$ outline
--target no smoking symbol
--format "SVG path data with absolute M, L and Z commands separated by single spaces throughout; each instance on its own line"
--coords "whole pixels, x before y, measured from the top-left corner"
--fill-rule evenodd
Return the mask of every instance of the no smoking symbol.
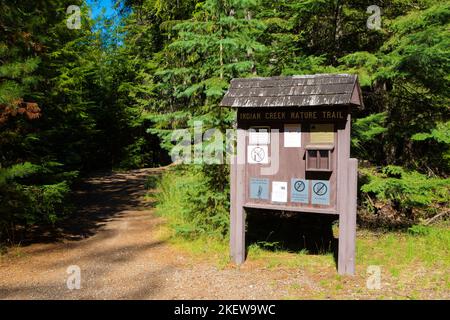
M 294 184 L 294 189 L 298 192 L 302 192 L 305 188 L 305 183 L 302 181 L 296 181 Z
M 313 189 L 314 193 L 320 196 L 325 195 L 327 192 L 327 188 L 326 184 L 325 184 L 321 182 L 317 182 L 313 187 Z
M 265 157 L 265 153 L 263 149 L 259 147 L 255 147 L 251 152 L 251 157 L 255 162 L 259 162 L 263 161 Z

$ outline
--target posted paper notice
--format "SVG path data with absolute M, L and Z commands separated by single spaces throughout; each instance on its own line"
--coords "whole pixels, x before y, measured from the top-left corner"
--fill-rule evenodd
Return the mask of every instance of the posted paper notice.
M 301 125 L 299 124 L 286 124 L 284 127 L 284 147 L 301 147 Z
M 287 182 L 283 182 L 273 181 L 272 184 L 272 194 L 271 201 L 274 202 L 280 202 L 284 203 L 287 202 L 287 193 L 288 195 L 287 188 Z

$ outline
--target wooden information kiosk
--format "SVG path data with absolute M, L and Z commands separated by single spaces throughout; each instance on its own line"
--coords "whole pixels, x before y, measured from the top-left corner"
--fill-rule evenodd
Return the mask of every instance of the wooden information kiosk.
M 245 261 L 245 208 L 249 208 L 339 215 L 338 273 L 343 274 L 354 274 L 357 191 L 357 159 L 350 159 L 350 142 L 351 108 L 363 105 L 361 91 L 356 75 L 340 74 L 320 74 L 301 76 L 233 79 L 229 88 L 220 105 L 237 108 L 237 151 L 231 162 L 231 178 L 230 239 L 231 257 L 235 263 L 240 264 Z

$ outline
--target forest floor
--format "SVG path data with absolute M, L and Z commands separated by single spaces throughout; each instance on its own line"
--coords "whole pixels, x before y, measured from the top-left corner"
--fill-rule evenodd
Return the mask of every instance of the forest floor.
M 357 263 L 357 275 L 353 277 L 337 276 L 333 254 L 322 254 L 310 255 L 304 252 L 294 253 L 285 251 L 268 252 L 255 246 L 250 247 L 247 261 L 239 268 L 229 263 L 226 242 L 203 240 L 188 242 L 174 239 L 164 219 L 155 215 L 152 201 L 144 187 L 147 176 L 160 174 L 162 169 L 143 169 L 120 173 L 110 173 L 93 176 L 86 180 L 76 194 L 78 209 L 77 218 L 69 221 L 62 226 L 59 234 L 38 237 L 27 243 L 10 248 L 6 254 L 0 256 L 0 299 L 393 299 L 450 299 L 450 289 L 448 261 L 441 261 L 440 254 L 448 253 L 448 247 L 436 255 L 428 249 L 430 245 L 440 246 L 439 239 L 410 239 L 398 235 L 386 236 L 380 244 L 380 235 L 359 232 L 359 257 L 365 257 L 366 263 Z M 380 289 L 369 289 L 366 285 L 368 278 L 367 267 L 369 263 L 382 264 Z M 71 266 L 78 266 L 81 271 L 81 289 L 69 290 L 67 284 L 68 274 L 67 269 Z M 411 249 L 430 251 L 429 260 L 416 259 Z M 371 251 L 376 244 L 381 245 L 378 255 Z

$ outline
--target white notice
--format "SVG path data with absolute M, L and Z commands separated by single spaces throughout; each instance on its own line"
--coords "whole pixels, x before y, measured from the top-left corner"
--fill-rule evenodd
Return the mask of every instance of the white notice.
M 249 132 L 249 144 L 252 145 L 268 145 L 270 142 L 270 134 L 268 130 L 269 129 L 251 129 L 247 132 Z
M 271 201 L 274 202 L 287 202 L 287 182 L 281 182 L 273 181 L 272 184 L 272 192 Z
M 299 124 L 285 124 L 284 129 L 284 147 L 301 147 L 301 125 Z

